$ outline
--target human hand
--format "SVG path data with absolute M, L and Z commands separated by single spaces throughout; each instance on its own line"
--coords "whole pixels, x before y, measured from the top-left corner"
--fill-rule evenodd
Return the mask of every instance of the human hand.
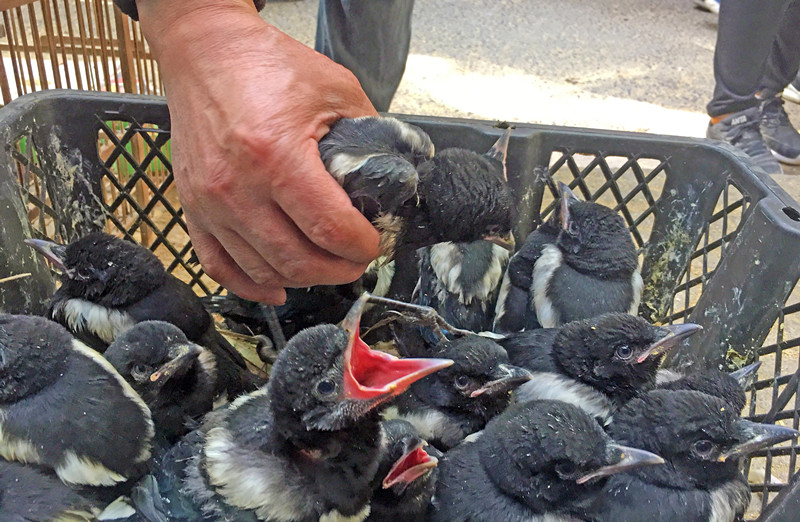
M 280 304 L 286 297 L 283 288 L 344 283 L 357 279 L 378 252 L 378 232 L 352 205 L 346 193 L 326 171 L 319 156 L 318 142 L 338 118 L 377 114 L 352 73 L 262 21 L 249 0 L 149 0 L 138 4 L 142 28 L 161 67 L 170 111 L 174 176 L 194 248 L 206 273 L 233 292 L 248 299 Z

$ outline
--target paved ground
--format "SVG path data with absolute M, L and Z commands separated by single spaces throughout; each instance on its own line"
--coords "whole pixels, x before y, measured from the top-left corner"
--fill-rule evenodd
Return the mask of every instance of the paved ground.
M 504 120 L 702 137 L 707 123 L 704 107 L 713 88 L 712 61 L 716 35 L 716 16 L 693 8 L 692 0 L 617 0 L 548 2 L 539 0 L 418 0 L 414 11 L 412 44 L 406 74 L 391 108 L 392 112 Z M 261 16 L 299 40 L 313 46 L 317 2 L 313 0 L 268 4 Z M 775 179 L 800 201 L 800 167 L 791 167 Z M 787 103 L 790 116 L 800 125 L 800 106 Z

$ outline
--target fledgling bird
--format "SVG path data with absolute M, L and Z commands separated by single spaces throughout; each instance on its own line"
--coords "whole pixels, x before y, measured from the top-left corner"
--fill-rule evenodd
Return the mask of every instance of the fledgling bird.
M 658 388 L 676 390 L 693 390 L 702 392 L 724 400 L 734 411 L 741 415 L 747 401 L 745 391 L 756 377 L 756 372 L 760 365 L 760 361 L 749 365 L 745 366 L 734 372 L 728 373 L 715 369 L 707 369 L 690 373 L 686 375 L 675 373 L 669 370 L 659 370 L 656 381 Z
M 494 311 L 500 284 L 509 256 L 509 251 L 505 248 L 487 241 L 480 240 L 469 243 L 440 243 L 419 250 L 419 279 L 415 288 L 413 302 L 434 308 L 453 326 L 475 332 L 491 331 L 494 317 Z M 431 336 L 426 335 L 426 341 L 436 343 Z
M 82 497 L 59 480 L 32 467 L 0 459 L 0 520 L 20 522 L 27 521 L 94 521 L 99 511 L 90 501 Z
M 60 325 L 41 317 L 1 314 L 0 319 L 0 456 L 8 460 L 38 465 L 53 470 L 64 483 L 77 485 L 110 486 L 134 477 L 150 456 L 154 429 L 150 411 L 139 396 L 102 356 L 74 338 Z
M 556 329 L 540 329 L 514 334 L 498 342 L 507 350 L 511 362 L 530 371 L 534 377 L 515 391 L 515 400 L 522 402 L 545 399 L 561 400 L 579 406 L 605 426 L 617 408 L 638 394 L 653 387 L 656 381 L 656 374 L 665 352 L 702 328 L 698 325 L 690 323 L 657 327 L 638 317 L 623 313 L 608 313 L 592 319 L 571 322 Z
M 633 445 L 659 454 L 668 462 L 663 466 L 634 470 L 610 478 L 592 511 L 591 520 L 599 522 L 677 521 L 732 522 L 743 514 L 750 500 L 750 489 L 739 468 L 739 460 L 754 451 L 797 436 L 797 431 L 782 426 L 756 423 L 743 419 L 721 399 L 697 391 L 681 390 L 653 390 L 631 401 L 618 412 L 610 428 L 610 433 L 618 442 Z
M 370 350 L 358 336 L 359 319 L 367 299 L 361 297 L 340 326 L 322 325 L 302 331 L 291 339 L 272 367 L 270 379 L 264 388 L 239 398 L 227 408 L 210 413 L 200 429 L 187 435 L 165 458 L 160 471 L 155 474 L 157 488 L 149 487 L 137 505 L 164 506 L 167 518 L 173 520 L 195 520 L 203 516 L 212 519 L 238 519 L 239 515 L 275 521 L 318 520 L 339 520 L 338 515 L 357 522 L 367 516 L 376 472 L 386 444 L 377 409 L 382 403 L 406 390 L 411 383 L 453 363 L 442 359 L 398 359 L 388 354 Z M 171 495 L 167 502 L 155 497 L 167 493 Z
M 387 450 L 381 460 L 376 477 L 379 482 L 375 489 L 370 502 L 370 513 L 366 521 L 371 522 L 392 522 L 396 521 L 421 522 L 425 519 L 426 513 L 435 490 L 438 460 L 444 456 L 435 447 L 427 445 L 410 423 L 399 419 L 381 422 L 387 441 Z
M 520 251 L 511 262 L 498 299 L 495 328 L 497 332 L 504 333 L 539 327 L 554 328 L 572 321 L 590 318 L 608 312 L 625 312 L 637 314 L 643 286 L 634 243 L 622 217 L 610 208 L 597 203 L 580 201 L 565 184 L 560 183 L 561 195 L 559 216 L 549 219 L 541 233 L 537 230 L 530 235 Z M 557 222 L 560 226 L 555 242 L 551 242 L 553 227 Z
M 439 474 L 430 516 L 431 522 L 472 521 L 563 521 L 582 520 L 586 509 L 601 491 L 605 477 L 641 466 L 662 464 L 665 460 L 651 453 L 617 444 L 585 413 L 572 405 L 558 401 L 537 401 L 511 407 L 488 424 L 481 437 L 473 442 L 461 445 L 448 452 L 439 463 Z
M 135 325 L 120 335 L 110 344 L 104 356 L 142 398 L 150 409 L 157 433 L 163 436 L 166 441 L 172 442 L 195 427 L 194 423 L 213 408 L 217 376 L 215 358 L 207 349 L 190 342 L 178 327 L 162 321 L 144 321 Z
M 232 398 L 255 388 L 263 383 L 248 371 L 244 359 L 216 329 L 211 315 L 205 310 L 201 301 L 188 285 L 166 271 L 158 258 L 147 248 L 101 232 L 93 232 L 66 245 L 61 245 L 44 240 L 26 239 L 26 243 L 44 256 L 60 273 L 61 285 L 50 301 L 47 315 L 67 328 L 78 338 L 102 353 L 114 339 L 137 323 L 148 320 L 166 321 L 180 328 L 189 340 L 206 348 L 214 355 L 218 373 L 216 394 Z
M 467 436 L 484 428 L 489 420 L 503 411 L 509 404 L 511 390 L 532 378 L 530 371 L 511 364 L 505 350 L 492 340 L 476 335 L 470 335 L 437 344 L 435 355 L 453 360 L 454 364 L 425 380 L 415 383 L 406 394 L 399 396 L 385 412 L 387 418 L 397 417 L 411 423 L 417 430 L 420 436 L 441 451 L 446 451 L 455 446 Z

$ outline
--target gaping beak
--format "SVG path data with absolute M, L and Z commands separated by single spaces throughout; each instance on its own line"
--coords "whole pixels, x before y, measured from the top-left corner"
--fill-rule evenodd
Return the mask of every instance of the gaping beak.
M 529 371 L 523 368 L 511 365 L 503 364 L 497 365 L 497 378 L 487 383 L 483 386 L 471 392 L 470 397 L 474 398 L 484 394 L 494 395 L 507 392 L 530 380 L 533 376 Z
M 383 397 L 387 398 L 401 394 L 413 383 L 430 374 L 453 364 L 453 360 L 428 358 L 424 359 L 402 359 L 383 352 L 371 350 L 359 336 L 360 319 L 370 294 L 365 293 L 354 303 L 340 326 L 349 334 L 349 341 L 344 353 L 344 393 L 346 398 L 365 401 Z
M 431 469 L 437 466 L 438 462 L 437 458 L 427 453 L 423 448 L 426 444 L 423 440 L 419 439 L 417 443 L 396 461 L 382 481 L 382 485 L 383 489 L 388 489 L 398 484 L 402 484 L 406 486 L 429 471 Z
M 51 241 L 36 239 L 25 239 L 24 243 L 31 247 L 51 263 L 53 267 L 62 272 L 67 271 L 64 262 L 66 251 L 66 246 Z
M 482 239 L 502 247 L 509 251 L 513 252 L 515 247 L 515 239 L 513 233 L 509 232 L 506 236 L 484 236 Z
M 497 160 L 501 162 L 503 166 L 504 179 L 507 181 L 506 161 L 508 148 L 512 129 L 508 127 L 503 134 L 485 154 L 486 156 Z
M 558 182 L 559 191 L 561 196 L 560 201 L 560 210 L 561 224 L 564 231 L 568 230 L 569 226 L 570 213 L 569 209 L 572 203 L 580 200 L 568 186 L 562 182 Z
M 718 461 L 724 462 L 731 458 L 736 458 L 748 455 L 756 451 L 793 438 L 800 436 L 800 432 L 793 429 L 779 425 L 771 424 L 762 424 L 742 419 L 736 419 L 735 422 L 736 437 L 740 442 L 718 457 Z
M 743 367 L 736 371 L 730 373 L 730 376 L 734 377 L 739 383 L 741 387 L 745 390 L 751 387 L 757 378 L 757 371 L 761 364 L 760 360 L 754 363 Z
M 604 477 L 634 469 L 642 466 L 663 464 L 666 461 L 661 457 L 655 454 L 642 450 L 611 443 L 607 447 L 608 459 L 612 464 L 601 467 L 584 475 L 577 479 L 577 483 L 582 484 L 596 478 Z
M 182 345 L 173 349 L 173 353 L 170 354 L 172 358 L 151 374 L 149 379 L 151 383 L 162 385 L 174 377 L 184 375 L 185 373 L 197 359 L 203 349 L 194 343 L 186 345 Z
M 700 325 L 692 323 L 683 323 L 685 324 L 671 325 L 659 327 L 669 332 L 664 337 L 654 343 L 644 352 L 638 357 L 636 362 L 640 364 L 649 358 L 661 355 L 671 349 L 690 336 L 703 329 Z

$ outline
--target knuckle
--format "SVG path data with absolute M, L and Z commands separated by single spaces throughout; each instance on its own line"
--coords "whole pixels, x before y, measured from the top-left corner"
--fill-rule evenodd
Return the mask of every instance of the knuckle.
M 330 250 L 337 245 L 343 244 L 346 240 L 346 236 L 342 222 L 332 219 L 323 219 L 311 225 L 309 232 L 310 239 L 316 244 L 326 250 Z

